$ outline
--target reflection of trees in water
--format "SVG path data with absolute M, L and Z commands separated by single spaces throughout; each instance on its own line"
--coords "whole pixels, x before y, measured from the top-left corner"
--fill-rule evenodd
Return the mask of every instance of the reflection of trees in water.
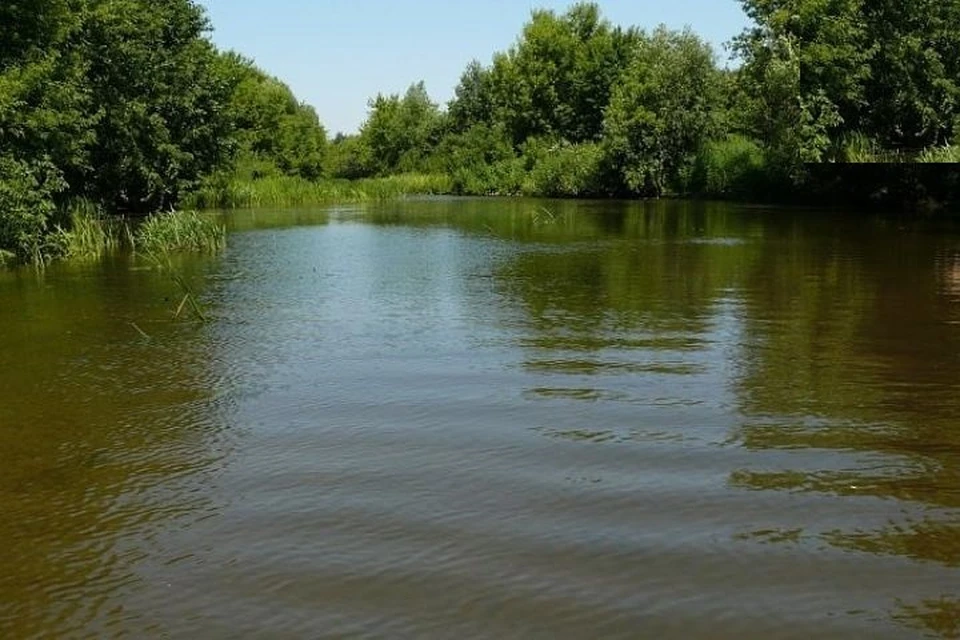
M 898 612 L 893 615 L 894 619 L 907 625 L 923 631 L 929 631 L 938 637 L 950 640 L 960 639 L 960 597 L 944 597 L 936 600 L 927 600 L 917 605 L 901 604 Z
M 524 242 L 495 266 L 494 283 L 509 313 L 523 356 L 523 369 L 532 375 L 528 397 L 549 400 L 615 401 L 657 404 L 692 392 L 693 384 L 684 390 L 673 387 L 671 377 L 679 380 L 705 373 L 704 354 L 709 348 L 718 305 L 745 272 L 755 246 L 742 239 L 753 234 L 749 220 L 726 206 L 655 203 L 597 207 L 588 203 L 557 203 L 556 225 L 534 225 L 536 212 L 521 209 L 496 219 L 496 212 L 479 212 L 487 232 Z M 642 375 L 648 384 L 637 386 L 636 379 Z M 655 395 L 639 399 L 638 393 Z
M 944 251 L 937 259 L 937 264 L 941 279 L 943 283 L 943 289 L 946 294 L 955 297 L 960 297 L 960 250 Z
M 170 322 L 180 292 L 167 275 L 148 270 L 134 270 L 122 260 L 117 264 L 53 267 L 41 282 L 26 275 L 0 283 L 4 309 L 0 311 L 0 477 L 0 506 L 5 516 L 0 522 L 0 598 L 13 612 L 9 637 L 67 635 L 130 615 L 130 611 L 103 609 L 117 604 L 116 595 L 136 589 L 135 563 L 146 554 L 153 534 L 168 527 L 171 520 L 195 517 L 211 508 L 205 493 L 193 490 L 222 455 L 217 410 L 210 398 L 215 390 L 200 326 Z M 180 265 L 199 290 L 201 278 L 187 265 Z M 152 336 L 148 341 L 130 325 L 134 321 Z
M 907 507 L 896 520 L 877 528 L 803 532 L 838 548 L 872 554 L 897 556 L 952 567 L 960 566 L 960 401 L 956 392 L 960 369 L 958 333 L 951 320 L 956 311 L 937 283 L 954 278 L 954 268 L 932 258 L 939 253 L 937 237 L 903 234 L 896 237 L 897 253 L 889 252 L 894 238 L 885 235 L 872 242 L 869 233 L 825 239 L 799 233 L 779 245 L 773 237 L 755 266 L 745 291 L 743 363 L 736 387 L 742 412 L 749 418 L 735 438 L 750 451 L 774 453 L 779 467 L 790 453 L 809 461 L 804 452 L 824 451 L 836 468 L 739 469 L 730 476 L 731 485 L 747 489 L 827 494 L 850 500 L 869 497 L 894 500 Z M 899 621 L 910 619 L 942 637 L 956 637 L 960 616 L 955 602 L 945 601 L 905 607 Z
M 528 203 L 485 201 L 445 214 L 410 211 L 416 225 L 453 227 L 466 233 L 520 242 L 499 260 L 494 276 L 524 354 L 524 367 L 539 378 L 528 397 L 561 401 L 629 401 L 636 388 L 616 388 L 616 379 L 638 373 L 659 376 L 672 391 L 701 371 L 726 299 L 735 302 L 739 347 L 731 385 L 746 421 L 733 440 L 754 453 L 759 468 L 741 468 L 729 476 L 732 487 L 821 494 L 849 500 L 881 498 L 906 507 L 893 521 L 875 528 L 817 531 L 788 527 L 745 534 L 756 543 L 795 544 L 811 540 L 842 549 L 959 566 L 960 502 L 960 397 L 955 393 L 960 375 L 955 303 L 947 297 L 955 271 L 934 260 L 945 240 L 934 234 L 913 233 L 878 223 L 830 216 L 752 213 L 737 209 L 664 203 L 593 207 L 583 203 L 552 203 L 549 221 Z M 606 429 L 552 430 L 550 437 L 597 442 L 623 442 L 631 435 Z M 384 224 L 405 224 L 410 218 L 395 208 L 378 219 Z M 938 634 L 950 634 L 950 622 L 925 626 Z M 790 468 L 793 453 L 811 467 Z M 541 376 L 566 376 L 555 384 Z M 700 388 L 691 397 L 702 399 L 707 390 Z M 912 609 L 922 619 L 924 606 Z

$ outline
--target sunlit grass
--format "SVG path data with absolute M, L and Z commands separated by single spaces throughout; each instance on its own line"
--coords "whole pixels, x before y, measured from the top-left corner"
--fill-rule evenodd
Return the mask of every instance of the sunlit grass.
M 51 240 L 57 247 L 57 252 L 64 257 L 74 259 L 95 259 L 131 243 L 131 232 L 128 222 L 122 218 L 105 216 L 98 207 L 84 200 L 77 200 L 68 207 L 68 223 L 66 227 L 58 227 Z
M 934 147 L 927 149 L 919 156 L 918 161 L 924 163 L 960 163 L 960 146 L 953 145 L 954 146 Z
M 452 181 L 448 176 L 433 174 L 402 174 L 393 176 L 352 181 L 342 180 L 330 180 L 312 181 L 301 178 L 282 176 L 269 177 L 253 180 L 235 178 L 212 181 L 186 197 L 183 203 L 187 208 L 200 209 L 225 209 L 275 207 L 291 207 L 330 203 L 352 203 L 393 199 L 407 195 L 427 195 L 452 193 Z
M 693 191 L 705 195 L 720 197 L 763 192 L 767 181 L 767 165 L 764 153 L 758 144 L 744 136 L 732 135 L 723 139 L 708 142 L 698 153 L 693 171 Z
M 226 241 L 226 229 L 208 216 L 195 212 L 173 212 L 156 214 L 146 219 L 135 233 L 135 249 L 153 255 L 176 252 L 216 253 L 224 248 Z

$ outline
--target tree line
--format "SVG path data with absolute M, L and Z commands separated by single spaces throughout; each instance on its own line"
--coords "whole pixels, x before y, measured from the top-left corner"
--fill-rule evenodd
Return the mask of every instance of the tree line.
M 728 43 L 733 64 L 725 66 L 708 43 L 689 30 L 622 28 L 604 19 L 597 4 L 578 3 L 566 12 L 535 11 L 512 48 L 495 54 L 489 64 L 470 63 L 445 111 L 430 101 L 422 82 L 412 86 L 405 95 L 377 96 L 359 135 L 333 141 L 331 171 L 350 178 L 411 171 L 448 172 L 461 193 L 528 193 L 533 195 L 650 197 L 668 194 L 750 197 L 797 192 L 811 178 L 810 163 L 907 161 L 960 162 L 955 136 L 960 127 L 960 0 L 906 2 L 892 0 L 740 0 L 753 25 Z
M 23 257 L 57 250 L 55 228 L 69 226 L 70 203 L 86 201 L 108 213 L 145 213 L 174 208 L 191 193 L 231 181 L 254 181 L 282 176 L 308 181 L 380 177 L 407 173 L 446 174 L 455 193 L 643 197 L 677 194 L 748 198 L 800 192 L 813 174 L 808 163 L 878 160 L 958 161 L 955 138 L 960 122 L 960 0 L 740 0 L 753 25 L 730 42 L 733 63 L 726 67 L 710 45 L 690 30 L 644 29 L 610 24 L 595 3 L 578 3 L 563 13 L 535 10 L 513 47 L 467 67 L 448 106 L 432 102 L 423 83 L 414 83 L 404 95 L 376 95 L 359 133 L 329 138 L 315 111 L 297 99 L 287 86 L 236 53 L 219 51 L 207 38 L 210 27 L 203 9 L 191 0 L 19 0 L 0 4 L 0 249 Z

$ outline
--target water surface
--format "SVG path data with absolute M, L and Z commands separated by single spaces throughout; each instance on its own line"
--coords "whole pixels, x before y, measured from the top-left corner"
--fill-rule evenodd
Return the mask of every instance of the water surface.
M 168 272 L 131 257 L 0 274 L 0 636 L 5 638 L 94 637 L 236 638 L 960 638 L 960 234 L 944 226 L 796 210 L 685 203 L 573 203 L 497 200 L 423 200 L 346 209 L 230 213 L 229 249 L 222 257 L 178 260 L 173 266 L 202 303 L 210 323 L 173 315 L 185 293 Z

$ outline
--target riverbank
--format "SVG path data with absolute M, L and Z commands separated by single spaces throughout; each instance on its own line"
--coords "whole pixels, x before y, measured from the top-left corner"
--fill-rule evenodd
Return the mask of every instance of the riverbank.
M 86 259 L 99 257 L 110 251 L 128 250 L 158 253 L 185 251 L 216 251 L 225 244 L 225 229 L 197 211 L 266 208 L 282 208 L 387 201 L 412 196 L 435 195 L 472 196 L 517 196 L 574 199 L 632 199 L 590 190 L 586 191 L 548 186 L 567 184 L 551 180 L 546 186 L 531 180 L 502 188 L 473 189 L 455 176 L 440 174 L 402 174 L 387 177 L 355 180 L 310 180 L 285 176 L 246 180 L 237 177 L 210 182 L 183 198 L 181 210 L 135 219 L 107 215 L 90 203 L 78 200 L 62 209 L 57 221 L 40 239 L 20 247 L 0 248 L 0 266 L 27 263 L 42 265 L 55 259 Z M 872 212 L 954 215 L 960 212 L 960 163 L 857 163 L 809 165 L 806 179 L 798 185 L 773 190 L 758 177 L 742 174 L 737 179 L 732 172 L 714 169 L 713 188 L 703 188 L 691 194 L 671 194 L 665 197 L 847 208 L 851 213 Z
M 387 200 L 410 195 L 445 195 L 454 193 L 453 183 L 450 177 L 442 174 L 400 174 L 386 177 L 351 180 L 330 179 L 308 180 L 300 177 L 280 176 L 250 180 L 233 177 L 210 181 L 200 188 L 186 196 L 181 204 L 184 209 L 233 209 L 267 207 L 291 207 L 321 204 L 352 203 Z

